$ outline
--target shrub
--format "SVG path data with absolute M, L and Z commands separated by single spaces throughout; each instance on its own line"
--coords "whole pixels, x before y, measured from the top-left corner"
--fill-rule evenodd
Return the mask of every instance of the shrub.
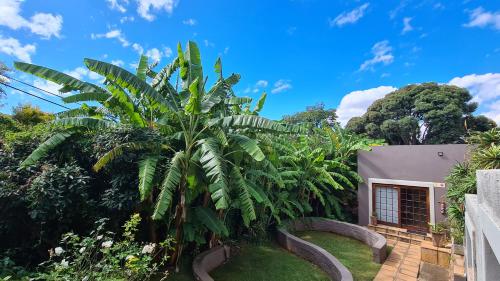
M 45 271 L 37 274 L 34 280 L 138 280 L 149 280 L 153 275 L 160 274 L 160 268 L 165 264 L 173 247 L 174 239 L 168 238 L 158 245 L 152 243 L 146 244 L 137 242 L 135 238 L 141 220 L 139 214 L 135 214 L 123 225 L 123 234 L 119 238 L 115 233 L 106 230 L 107 218 L 96 221 L 96 228 L 87 236 L 82 237 L 73 233 L 64 234 L 59 246 L 50 250 L 51 255 L 50 260 L 42 264 Z M 169 274 L 165 270 L 161 274 L 164 278 Z

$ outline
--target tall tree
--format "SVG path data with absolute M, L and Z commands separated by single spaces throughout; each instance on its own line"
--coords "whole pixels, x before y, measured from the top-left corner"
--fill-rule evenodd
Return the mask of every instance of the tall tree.
M 265 99 L 265 94 L 257 103 L 254 109 L 250 110 L 251 99 L 236 97 L 231 88 L 241 78 L 237 73 L 224 78 L 221 61 L 217 60 L 214 68 L 218 78 L 213 86 L 208 89 L 202 69 L 201 55 L 196 44 L 190 41 L 184 51 L 178 44 L 178 56 L 158 73 L 148 67 L 147 58 L 142 57 L 136 75 L 109 63 L 88 59 L 83 60 L 88 69 L 105 77 L 104 87 L 81 81 L 58 71 L 26 63 L 15 63 L 16 68 L 62 85 L 61 92 L 75 91 L 79 92 L 64 98 L 66 102 L 94 101 L 102 106 L 86 106 L 61 113 L 54 123 L 68 127 L 67 129 L 51 137 L 37 148 L 21 165 L 26 166 L 45 156 L 50 150 L 81 130 L 92 130 L 123 125 L 156 130 L 164 136 L 163 141 L 147 141 L 119 144 L 99 159 L 93 168 L 97 171 L 114 159 L 127 152 L 141 153 L 142 159 L 138 164 L 140 198 L 150 203 L 155 194 L 156 200 L 152 217 L 157 220 L 173 221 L 172 229 L 175 233 L 176 247 L 173 260 L 178 261 L 186 242 L 201 241 L 207 229 L 217 234 L 227 234 L 227 230 L 212 208 L 220 213 L 232 206 L 238 206 L 245 224 L 256 219 L 253 203 L 255 194 L 243 180 L 241 162 L 236 157 L 262 161 L 265 157 L 255 137 L 258 132 L 291 132 L 295 129 L 258 116 Z M 176 87 L 170 82 L 173 73 L 179 73 Z M 160 161 L 167 161 L 167 168 L 162 171 Z M 151 78 L 151 85 L 147 81 L 147 75 Z
M 316 127 L 320 127 L 325 120 L 329 124 L 333 124 L 337 118 L 336 111 L 335 109 L 326 109 L 324 103 L 319 103 L 312 106 L 307 106 L 305 111 L 299 112 L 292 115 L 285 115 L 283 118 L 284 121 L 291 124 L 302 124 L 309 123 Z
M 347 125 L 348 130 L 358 133 L 367 134 L 370 138 L 384 139 L 390 144 L 430 144 L 463 143 L 466 135 L 473 131 L 483 131 L 496 127 L 495 122 L 483 116 L 473 116 L 473 112 L 477 109 L 477 103 L 471 101 L 472 97 L 467 90 L 456 86 L 442 85 L 435 83 L 424 83 L 416 85 L 410 85 L 393 92 L 374 102 L 363 116 L 352 118 Z

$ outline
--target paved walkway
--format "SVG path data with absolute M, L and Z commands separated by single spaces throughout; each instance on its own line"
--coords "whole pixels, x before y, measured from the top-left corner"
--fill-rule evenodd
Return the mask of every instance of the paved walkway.
M 393 248 L 392 252 L 387 258 L 374 280 L 375 281 L 417 281 L 421 256 L 420 246 L 418 245 L 406 243 L 401 241 L 387 240 L 387 246 L 392 246 Z

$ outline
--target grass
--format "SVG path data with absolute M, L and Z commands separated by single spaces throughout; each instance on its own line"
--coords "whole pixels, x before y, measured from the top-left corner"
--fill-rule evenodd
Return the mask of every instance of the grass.
M 311 231 L 306 231 L 304 232 L 298 232 L 294 234 L 304 240 L 308 241 L 317 245 L 329 252 L 334 256 L 345 266 L 349 269 L 353 276 L 354 280 L 359 281 L 366 281 L 373 280 L 380 268 L 382 266 L 372 261 L 373 255 L 371 249 L 365 244 L 357 240 L 347 237 L 327 232 Z
M 239 254 L 231 258 L 228 263 L 212 271 L 210 275 L 217 281 L 325 281 L 330 280 L 326 274 L 316 266 L 290 253 L 273 243 L 268 243 L 260 245 L 242 245 Z

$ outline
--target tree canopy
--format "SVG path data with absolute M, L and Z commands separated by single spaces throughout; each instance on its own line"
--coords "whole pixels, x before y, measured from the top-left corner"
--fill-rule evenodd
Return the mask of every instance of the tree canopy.
M 472 97 L 466 89 L 448 85 L 440 85 L 436 83 L 425 83 L 416 85 L 410 85 L 393 92 L 374 102 L 363 116 L 352 118 L 347 124 L 346 128 L 356 133 L 363 133 L 372 138 L 379 138 L 384 139 L 390 144 L 430 144 L 463 143 L 466 135 L 472 131 L 484 131 L 496 127 L 495 121 L 483 116 L 473 116 L 473 112 L 477 109 L 477 103 L 471 101 Z
M 337 118 L 336 109 L 326 109 L 324 104 L 322 102 L 312 106 L 307 106 L 305 111 L 298 112 L 292 115 L 285 115 L 283 118 L 284 121 L 291 124 L 301 124 L 308 123 L 312 124 L 316 127 L 320 127 L 323 121 L 327 121 L 329 124 L 333 124 L 333 123 Z

